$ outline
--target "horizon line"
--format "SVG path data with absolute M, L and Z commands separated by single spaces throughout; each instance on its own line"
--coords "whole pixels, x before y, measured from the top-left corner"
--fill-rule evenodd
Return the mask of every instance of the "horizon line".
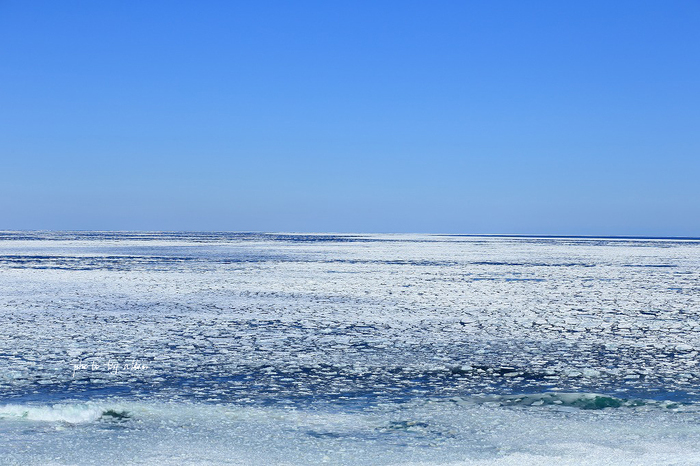
M 282 231 L 260 230 L 152 230 L 129 229 L 119 230 L 87 229 L 0 229 L 0 234 L 13 233 L 27 233 L 31 232 L 38 233 L 129 233 L 146 234 L 151 233 L 226 234 L 253 235 L 257 234 L 268 235 L 397 235 L 417 235 L 459 237 L 521 238 L 566 239 L 628 239 L 643 240 L 647 239 L 664 240 L 689 240 L 700 241 L 700 236 L 678 236 L 666 235 L 658 236 L 636 235 L 611 235 L 547 234 L 513 233 L 441 233 L 419 232 L 349 232 L 327 231 Z

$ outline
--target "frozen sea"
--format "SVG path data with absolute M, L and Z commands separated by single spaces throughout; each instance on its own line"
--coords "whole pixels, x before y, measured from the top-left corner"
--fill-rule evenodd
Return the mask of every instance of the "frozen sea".
M 140 464 L 147 465 L 700 465 L 700 241 L 664 239 L 479 237 L 475 236 L 80 232 L 0 232 L 0 465 Z

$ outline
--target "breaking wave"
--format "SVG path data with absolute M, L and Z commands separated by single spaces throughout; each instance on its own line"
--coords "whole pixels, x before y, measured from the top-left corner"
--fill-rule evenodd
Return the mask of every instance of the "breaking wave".
M 46 406 L 40 406 L 13 404 L 9 404 L 0 406 L 0 420 L 20 420 L 44 422 L 55 422 L 71 424 L 82 424 L 89 423 L 104 419 L 113 420 L 122 420 L 129 417 L 129 413 L 125 410 L 114 408 L 106 408 L 102 406 L 89 403 L 84 403 L 80 404 L 57 404 Z

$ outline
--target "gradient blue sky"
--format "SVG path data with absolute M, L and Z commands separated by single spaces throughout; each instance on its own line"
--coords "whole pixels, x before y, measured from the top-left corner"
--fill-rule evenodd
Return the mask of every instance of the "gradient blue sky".
M 700 3 L 696 1 L 142 1 L 0 1 L 0 229 L 59 229 L 410 232 L 700 236 Z

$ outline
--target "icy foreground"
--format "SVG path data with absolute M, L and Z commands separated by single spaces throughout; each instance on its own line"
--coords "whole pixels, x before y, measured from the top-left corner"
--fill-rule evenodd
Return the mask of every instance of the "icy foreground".
M 405 235 L 276 235 L 249 234 L 7 233 L 0 236 L 0 464 L 497 464 L 700 464 L 700 410 L 698 352 L 700 345 L 700 241 L 457 237 Z

